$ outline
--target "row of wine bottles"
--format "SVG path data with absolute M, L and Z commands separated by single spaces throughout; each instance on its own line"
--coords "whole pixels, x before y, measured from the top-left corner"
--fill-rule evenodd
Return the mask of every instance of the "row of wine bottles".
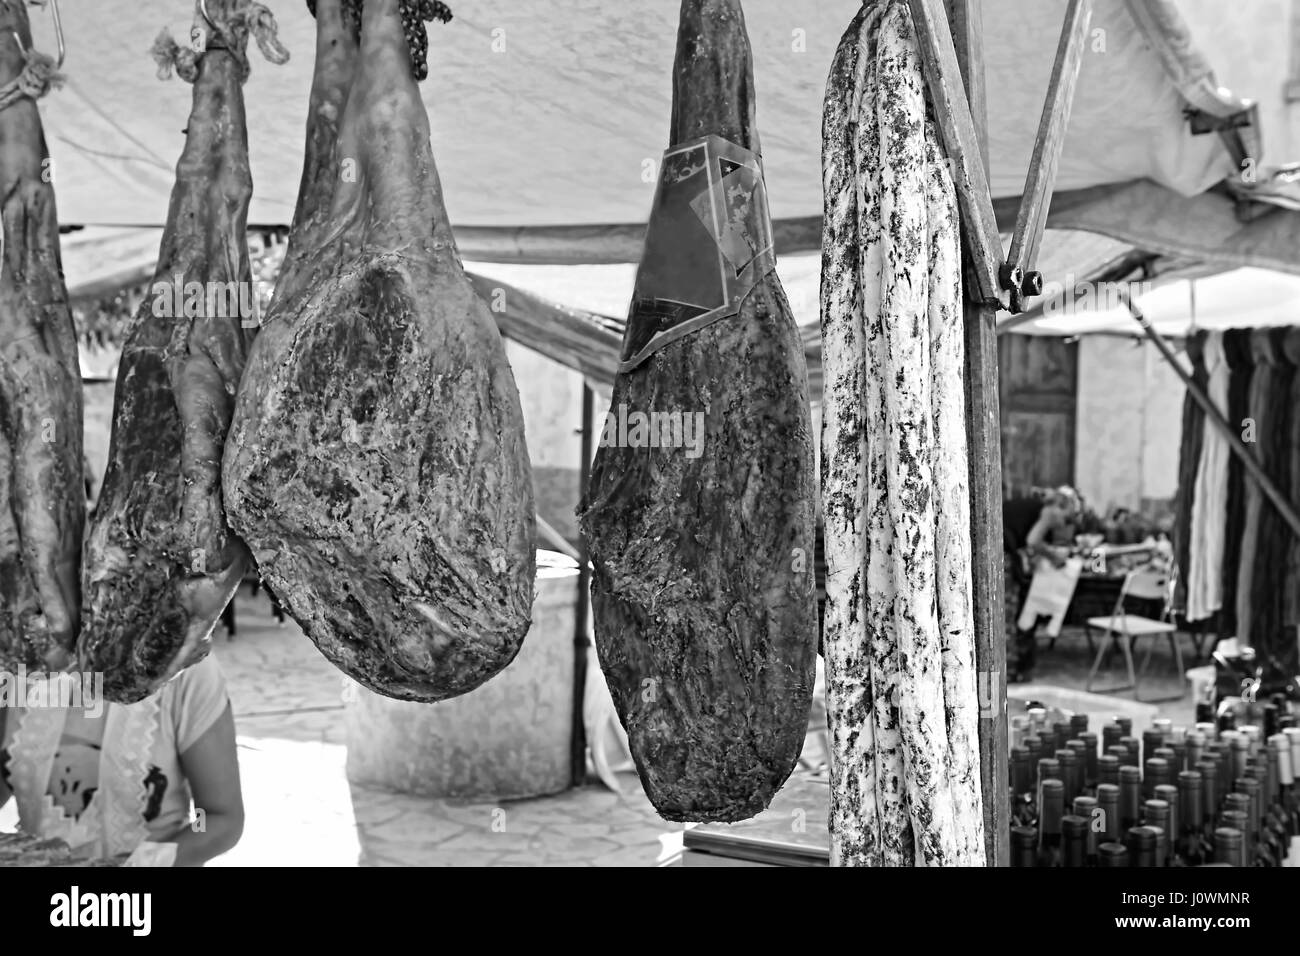
M 1198 720 L 1194 728 L 1173 727 L 1169 720 L 1158 720 L 1138 738 L 1133 737 L 1131 719 L 1119 716 L 1101 728 L 1101 737 L 1089 730 L 1087 715 L 1073 715 L 1068 722 L 1048 722 L 1045 710 L 1031 709 L 1026 717 L 1013 718 L 1010 781 L 1012 803 L 1011 853 L 1013 866 L 1074 867 L 1300 866 L 1300 715 L 1280 696 L 1267 704 L 1244 706 L 1239 717 L 1258 723 L 1244 723 L 1230 710 L 1217 720 Z

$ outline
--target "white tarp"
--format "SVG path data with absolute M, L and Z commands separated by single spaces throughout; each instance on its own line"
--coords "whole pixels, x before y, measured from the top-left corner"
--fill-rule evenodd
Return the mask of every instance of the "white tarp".
M 455 225 L 512 226 L 644 222 L 654 187 L 651 169 L 666 145 L 678 0 L 612 3 L 607 0 L 460 0 L 452 24 L 430 26 L 430 77 L 422 87 L 432 121 L 434 149 Z M 67 43 L 67 85 L 41 103 L 55 169 L 61 222 L 78 224 L 160 225 L 165 214 L 190 102 L 189 86 L 178 80 L 159 81 L 147 51 L 162 26 L 188 37 L 192 6 L 185 0 L 61 0 Z M 1217 135 L 1191 136 L 1183 118 L 1181 93 L 1122 0 L 1096 0 L 1090 51 L 1084 61 L 1058 181 L 1061 190 L 1147 179 L 1182 195 L 1196 195 L 1235 170 Z M 820 116 L 828 63 L 858 0 L 746 0 L 744 6 L 754 53 L 758 120 L 774 218 L 820 215 Z M 1020 194 L 1066 0 L 985 0 L 983 5 L 992 188 L 996 197 Z M 246 89 L 255 194 L 249 219 L 256 225 L 286 224 L 291 216 L 300 175 L 305 116 L 313 57 L 313 22 L 302 0 L 270 0 L 293 60 L 276 68 L 252 52 L 253 72 Z M 1224 60 L 1250 56 L 1271 81 L 1262 88 L 1236 92 L 1280 100 L 1286 53 L 1281 27 L 1235 5 L 1222 11 L 1235 42 L 1216 34 Z M 53 50 L 51 19 L 32 8 L 37 48 Z
M 1238 269 L 1203 278 L 1175 280 L 1148 288 L 1137 282 L 1123 286 L 1150 324 L 1165 337 L 1181 338 L 1198 330 L 1300 325 L 1300 277 L 1270 270 Z M 1046 308 L 1043 316 L 1016 326 L 1014 332 L 1025 334 L 1072 336 L 1093 334 L 1142 335 L 1142 329 L 1116 295 L 1113 287 L 1088 288 L 1068 301 L 1060 300 Z

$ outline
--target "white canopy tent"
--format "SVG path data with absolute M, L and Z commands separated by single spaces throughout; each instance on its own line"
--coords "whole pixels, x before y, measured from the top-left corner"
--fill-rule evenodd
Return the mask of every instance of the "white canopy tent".
M 560 263 L 635 262 L 654 187 L 653 167 L 666 145 L 678 0 L 616 5 L 589 0 L 461 0 L 452 24 L 430 26 L 430 76 L 423 88 L 448 206 L 465 258 Z M 1290 67 L 1285 22 L 1292 0 L 1254 0 L 1247 10 L 1202 0 L 1097 0 L 1061 162 L 1049 230 L 1083 230 L 1169 257 L 1300 271 L 1300 215 L 1276 205 L 1290 186 L 1271 172 L 1296 154 L 1279 80 Z M 61 0 L 68 52 L 65 87 L 41 102 L 54 168 L 61 223 L 89 228 L 74 239 L 100 251 L 127 238 L 102 227 L 159 227 L 164 221 L 191 96 L 185 83 L 158 80 L 147 50 L 161 27 L 186 37 L 192 22 L 190 0 Z M 814 251 L 819 243 L 821 103 L 830 56 L 858 0 L 794 4 L 779 0 L 747 0 L 745 8 L 754 55 L 759 129 L 780 252 Z M 1004 230 L 1009 231 L 1023 184 L 1066 0 L 984 0 L 983 10 L 989 131 L 990 182 Z M 299 180 L 315 26 L 303 0 L 270 0 L 292 60 L 277 68 L 254 53 L 246 92 L 254 192 L 250 223 L 284 228 L 291 216 Z M 1240 155 L 1249 156 L 1256 185 L 1236 187 L 1262 200 L 1248 222 L 1238 218 L 1239 203 L 1221 184 L 1238 173 Z M 1194 134 L 1185 112 L 1193 108 L 1204 119 L 1235 117 L 1250 124 L 1220 133 Z M 108 277 L 69 258 L 68 279 L 73 290 Z M 32 9 L 36 47 L 53 49 L 51 19 Z

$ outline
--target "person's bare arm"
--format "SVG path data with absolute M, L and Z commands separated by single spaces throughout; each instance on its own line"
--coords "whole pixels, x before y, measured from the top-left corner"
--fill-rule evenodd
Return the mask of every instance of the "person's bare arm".
M 231 706 L 227 704 L 222 716 L 192 745 L 180 757 L 181 766 L 190 786 L 196 810 L 196 822 L 183 824 L 170 840 L 178 845 L 175 867 L 199 866 L 235 846 L 243 833 L 244 815 L 236 750 L 235 728 Z

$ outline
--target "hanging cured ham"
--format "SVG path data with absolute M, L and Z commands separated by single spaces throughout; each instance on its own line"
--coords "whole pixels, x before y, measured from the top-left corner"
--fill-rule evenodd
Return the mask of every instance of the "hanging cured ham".
M 833 866 L 984 865 L 984 845 L 977 734 L 978 711 L 971 604 L 970 531 L 964 404 L 960 248 L 954 187 L 927 111 L 911 20 L 902 0 L 866 4 L 841 40 L 828 80 L 824 114 L 822 320 L 825 390 L 822 443 L 827 589 L 825 642 L 832 762 L 830 822 Z
M 278 292 L 249 360 L 224 461 L 225 498 L 232 525 L 250 545 L 262 576 L 327 658 L 370 690 L 398 699 L 436 701 L 469 692 L 501 670 L 517 654 L 530 622 L 535 568 L 533 492 L 519 397 L 495 322 L 465 276 L 450 226 L 429 141 L 429 123 L 413 74 L 412 54 L 398 0 L 365 0 L 355 72 L 330 153 L 333 191 L 324 221 L 316 218 L 323 195 L 303 199 L 290 241 L 295 272 Z M 327 45 L 319 43 L 305 186 L 331 132 L 322 120 L 334 79 Z M 342 29 L 337 0 L 317 0 L 318 33 Z
M 595 565 L 592 596 L 599 658 L 648 796 L 663 818 L 684 821 L 736 821 L 763 811 L 792 770 L 804 741 L 815 670 L 817 623 L 814 589 L 814 464 L 804 349 L 776 273 L 757 133 L 751 53 L 738 0 L 683 0 L 674 70 L 671 146 L 665 155 L 625 335 L 622 367 L 614 385 L 610 418 L 594 463 L 582 523 Z
M 193 101 L 153 283 L 138 312 L 120 358 L 107 471 L 86 541 L 83 575 L 84 604 L 79 656 L 84 667 L 104 674 L 104 696 L 121 703 L 138 701 L 208 653 L 211 632 L 247 568 L 247 550 L 227 525 L 221 498 L 219 462 L 257 317 L 246 239 L 246 218 L 252 191 L 242 85 L 249 71 L 246 53 L 251 32 L 275 62 L 285 62 L 288 53 L 274 43 L 275 24 L 266 8 L 246 0 L 208 0 L 215 28 L 201 27 L 205 50 L 197 54 L 162 35 L 154 47 L 162 75 L 174 68 L 193 85 Z
M 3 259 L 0 263 L 0 670 L 59 668 L 68 662 L 76 639 L 80 606 L 79 563 L 85 508 L 82 449 L 83 404 L 76 338 L 62 274 L 53 179 L 40 116 L 33 93 L 43 94 L 57 78 L 54 61 L 32 50 L 32 38 L 24 2 L 0 2 L 0 194 L 3 198 Z

